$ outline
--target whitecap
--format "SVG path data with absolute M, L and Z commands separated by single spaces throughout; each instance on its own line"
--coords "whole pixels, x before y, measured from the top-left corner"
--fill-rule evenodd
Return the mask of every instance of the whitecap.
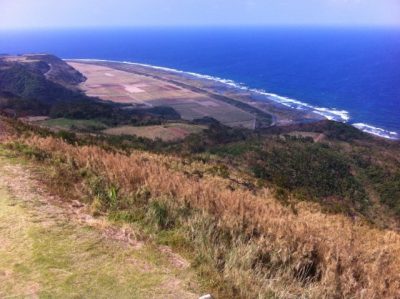
M 396 132 L 387 130 L 377 127 L 368 124 L 362 123 L 354 123 L 351 125 L 355 127 L 358 129 L 370 134 L 381 137 L 395 140 L 399 139 L 399 134 Z

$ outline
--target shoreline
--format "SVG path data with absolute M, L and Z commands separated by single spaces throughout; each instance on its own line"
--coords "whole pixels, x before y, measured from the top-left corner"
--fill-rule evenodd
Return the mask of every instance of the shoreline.
M 382 138 L 392 140 L 400 140 L 400 134 L 396 132 L 388 130 L 368 124 L 359 122 L 355 123 L 351 123 L 349 122 L 351 118 L 349 112 L 345 110 L 339 110 L 335 108 L 329 108 L 316 106 L 294 99 L 265 91 L 265 90 L 251 88 L 241 83 L 236 82 L 232 80 L 218 77 L 191 72 L 184 71 L 172 68 L 152 65 L 127 61 L 122 61 L 98 59 L 70 59 L 62 59 L 68 61 L 95 63 L 118 64 L 134 66 L 165 72 L 175 75 L 179 75 L 183 78 L 198 79 L 223 85 L 230 89 L 250 94 L 250 100 L 259 101 L 262 103 L 269 101 L 283 107 L 277 107 L 278 109 L 283 108 L 290 109 L 295 114 L 303 113 L 311 115 L 310 119 L 315 121 L 325 119 L 338 122 L 347 123 L 360 130 L 371 135 Z M 272 116 L 276 117 L 273 112 L 270 112 Z M 323 117 L 318 120 L 318 116 Z M 313 115 L 317 117 L 313 119 Z M 277 124 L 277 126 L 285 124 Z M 308 121 L 305 118 L 304 122 Z

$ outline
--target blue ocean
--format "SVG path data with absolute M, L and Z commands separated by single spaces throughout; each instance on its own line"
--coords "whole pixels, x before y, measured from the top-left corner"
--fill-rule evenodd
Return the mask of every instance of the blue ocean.
M 164 67 L 230 80 L 243 88 L 250 88 L 269 95 L 295 109 L 309 108 L 332 119 L 349 123 L 366 131 L 389 138 L 400 138 L 400 29 L 390 28 L 294 28 L 290 27 L 259 28 L 248 27 L 244 28 L 186 28 L 96 29 L 13 31 L 0 31 L 0 53 L 9 54 L 47 52 L 66 58 L 87 58 L 135 62 Z

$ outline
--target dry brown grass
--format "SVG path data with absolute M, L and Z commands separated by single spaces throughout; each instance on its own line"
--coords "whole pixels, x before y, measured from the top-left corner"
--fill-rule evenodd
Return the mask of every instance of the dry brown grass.
M 11 132 L 13 131 L 6 122 L 3 122 L 1 118 L 2 118 L 0 114 L 0 143 L 6 142 L 10 137 Z
M 266 290 L 272 290 L 281 296 L 300 295 L 318 298 L 350 297 L 365 298 L 400 298 L 400 235 L 392 231 L 375 229 L 340 215 L 326 215 L 308 204 L 299 204 L 296 208 L 296 213 L 276 201 L 267 188 L 256 194 L 246 190 L 228 190 L 226 180 L 216 178 L 192 179 L 167 167 L 170 161 L 168 157 L 140 152 L 134 152 L 129 156 L 107 152 L 97 147 L 76 147 L 57 139 L 33 137 L 25 141 L 29 145 L 75 161 L 78 165 L 95 171 L 109 181 L 118 185 L 124 193 L 131 194 L 144 187 L 155 197 L 167 196 L 181 205 L 187 204 L 219 218 L 219 224 L 233 231 L 242 231 L 244 236 L 253 236 L 252 246 L 247 246 L 245 240 L 236 246 L 236 255 L 226 261 L 224 276 L 243 286 L 257 288 L 258 294 L 265 294 Z M 262 269 L 262 262 L 255 268 L 246 261 L 246 257 L 257 256 L 261 259 L 264 255 L 269 257 L 263 263 L 282 266 L 275 269 Z M 250 274 L 255 280 L 246 280 L 243 271 L 255 272 Z M 236 265 L 229 268 L 230 262 Z
M 396 232 L 374 228 L 364 223 L 353 220 L 342 215 L 329 215 L 322 213 L 317 205 L 301 203 L 293 207 L 282 206 L 266 188 L 256 193 L 242 189 L 231 190 L 228 186 L 229 182 L 224 179 L 216 177 L 192 178 L 177 170 L 178 158 L 137 151 L 128 156 L 120 153 L 111 153 L 95 146 L 75 146 L 51 137 L 45 138 L 34 136 L 19 139 L 19 142 L 52 154 L 53 159 L 61 158 L 81 169 L 88 169 L 118 187 L 122 195 L 128 196 L 144 189 L 148 190 L 153 198 L 167 198 L 175 208 L 188 207 L 202 211 L 187 220 L 186 225 L 190 227 L 193 243 L 197 251 L 209 252 L 217 262 L 222 255 L 224 260 L 217 268 L 224 280 L 229 281 L 235 290 L 237 297 L 250 298 L 258 297 L 262 298 L 274 295 L 284 298 L 400 298 L 400 235 Z M 224 248 L 225 243 L 218 244 L 217 232 L 224 232 L 235 236 L 229 244 L 230 248 Z M 214 223 L 207 223 L 205 214 L 219 220 Z M 17 137 L 12 137 L 11 141 L 15 142 Z

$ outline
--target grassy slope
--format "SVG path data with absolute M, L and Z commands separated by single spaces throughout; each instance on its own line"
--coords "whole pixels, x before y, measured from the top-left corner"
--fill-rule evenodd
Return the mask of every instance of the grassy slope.
M 67 217 L 62 210 L 44 201 L 40 194 L 33 194 L 26 182 L 33 184 L 22 177 L 26 170 L 4 158 L 4 151 L 0 156 L 0 297 L 20 297 L 33 296 L 59 298 L 83 297 L 88 298 L 177 298 L 195 298 L 196 296 L 186 290 L 178 277 L 189 276 L 187 271 L 174 268 L 158 249 L 150 245 L 137 249 L 107 238 L 99 230 L 87 225 L 78 224 Z M 5 186 L 7 181 L 12 181 L 12 188 L 18 193 L 28 191 L 23 198 L 17 197 Z
M 258 143 L 234 145 L 229 148 L 219 148 L 214 154 L 228 153 L 229 162 L 222 160 L 219 169 L 213 169 L 212 159 L 192 160 L 193 154 L 185 158 L 134 150 L 136 143 L 122 151 L 120 138 L 108 146 L 104 138 L 100 143 L 86 136 L 85 141 L 73 138 L 67 142 L 42 130 L 15 124 L 18 128 L 19 138 L 15 135 L 7 146 L 17 154 L 32 158 L 36 165 L 42 165 L 46 168 L 43 178 L 49 188 L 59 194 L 71 194 L 86 202 L 99 214 L 105 213 L 112 219 L 134 225 L 160 243 L 172 246 L 189 258 L 205 284 L 211 287 L 217 298 L 294 297 L 328 298 L 345 297 L 392 298 L 400 295 L 399 259 L 400 237 L 397 232 L 387 229 L 379 229 L 361 219 L 349 217 L 344 213 L 326 214 L 317 203 L 297 201 L 282 205 L 282 201 L 277 201 L 273 189 L 233 183 L 232 171 L 221 166 L 238 163 L 231 156 L 245 157 L 247 148 L 257 148 Z M 333 167 L 350 183 L 351 173 L 336 154 L 337 148 L 314 144 L 306 140 L 282 140 L 282 136 L 268 139 L 268 146 L 278 147 L 284 153 L 293 151 L 306 157 L 318 155 L 311 174 L 319 180 L 330 176 L 325 170 L 323 161 L 330 161 Z M 396 153 L 397 146 L 384 143 L 387 152 L 376 144 L 372 152 L 364 153 L 381 161 L 385 160 L 395 162 L 389 156 Z M 229 138 L 228 133 L 213 130 L 204 141 L 210 147 L 215 139 L 220 143 Z M 358 157 L 363 153 L 351 147 L 367 148 L 368 140 L 360 140 L 352 145 L 343 142 L 343 147 L 351 154 Z M 303 167 L 302 159 L 295 159 L 293 165 L 285 165 L 284 178 L 293 169 L 300 173 L 309 172 L 309 167 Z M 280 161 L 268 159 L 274 163 L 266 166 L 267 173 L 275 169 L 269 167 Z M 307 190 L 319 192 L 313 184 Z M 397 164 L 390 163 L 395 170 Z

